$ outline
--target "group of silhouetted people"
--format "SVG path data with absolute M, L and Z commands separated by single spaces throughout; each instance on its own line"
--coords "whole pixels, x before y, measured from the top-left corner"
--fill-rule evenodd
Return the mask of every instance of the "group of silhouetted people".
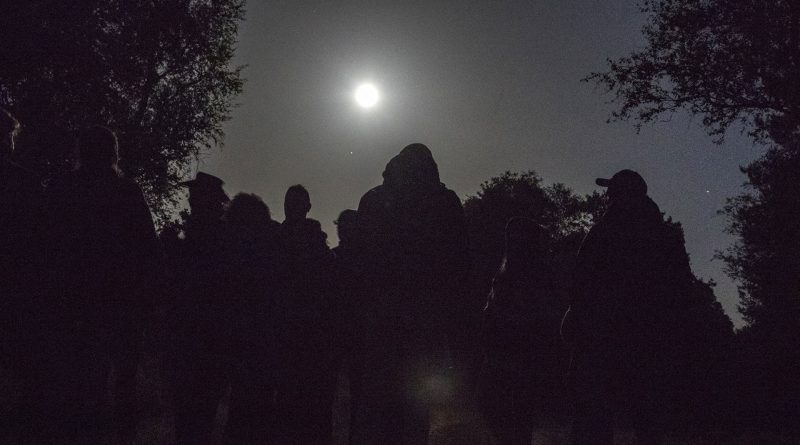
M 219 404 L 230 387 L 230 407 L 223 437 L 230 444 L 328 444 L 333 438 L 332 412 L 341 370 L 347 370 L 350 398 L 350 444 L 426 444 L 430 431 L 430 407 L 448 397 L 454 365 L 453 341 L 464 328 L 459 312 L 470 270 L 467 230 L 460 199 L 442 184 L 430 149 L 420 143 L 407 146 L 385 166 L 382 184 L 363 195 L 357 210 L 344 210 L 336 221 L 340 243 L 332 250 L 318 221 L 308 218 L 312 199 L 301 184 L 288 188 L 284 201 L 285 221 L 275 222 L 267 205 L 256 195 L 241 193 L 229 199 L 219 178 L 202 172 L 180 185 L 188 189 L 189 212 L 182 222 L 169 223 L 158 235 L 141 189 L 118 169 L 118 144 L 114 132 L 98 125 L 81 131 L 77 137 L 78 168 L 43 185 L 37 175 L 11 161 L 18 121 L 1 110 L 0 257 L 3 276 L 1 365 L 20 383 L 14 409 L 5 416 L 3 426 L 15 437 L 44 434 L 51 429 L 65 435 L 112 424 L 121 441 L 132 442 L 137 432 L 137 370 L 141 363 L 144 331 L 158 306 L 164 314 L 163 374 L 172 400 L 177 444 L 210 443 Z M 568 378 L 574 401 L 573 444 L 611 444 L 615 414 L 627 410 L 641 443 L 658 443 L 665 434 L 659 409 L 672 372 L 665 335 L 680 314 L 670 298 L 680 277 L 691 273 L 681 240 L 671 239 L 640 175 L 625 169 L 597 185 L 608 187 L 609 208 L 585 239 L 577 258 L 569 312 L 554 311 L 553 268 L 545 230 L 529 218 L 512 218 L 506 226 L 504 257 L 494 278 L 484 312 L 481 342 L 482 359 L 476 400 L 490 429 L 502 444 L 530 444 L 536 407 L 550 402 L 541 388 L 549 387 L 565 343 L 570 347 Z

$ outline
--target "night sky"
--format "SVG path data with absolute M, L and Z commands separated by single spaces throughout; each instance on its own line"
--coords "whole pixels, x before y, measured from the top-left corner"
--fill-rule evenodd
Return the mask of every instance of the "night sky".
M 379 183 L 385 163 L 409 142 L 422 142 L 430 147 L 440 168 L 442 181 L 463 198 L 476 193 L 482 181 L 506 171 L 536 170 L 546 183 L 563 182 L 581 194 L 593 191 L 595 177 L 608 177 L 624 167 L 639 171 L 649 184 L 650 195 L 665 212 L 683 224 L 695 274 L 718 281 L 717 296 L 738 327 L 742 322 L 735 308 L 738 300 L 734 284 L 722 273 L 723 262 L 712 259 L 715 252 L 730 245 L 732 238 L 724 234 L 725 218 L 716 214 L 727 198 L 740 192 L 745 178 L 738 168 L 756 158 L 762 150 L 734 131 L 722 145 L 715 145 L 702 128 L 699 116 L 677 115 L 636 132 L 631 122 L 605 123 L 613 108 L 599 87 L 579 81 L 592 71 L 603 70 L 605 58 L 622 56 L 644 44 L 639 30 L 644 20 L 633 0 L 489 1 L 250 1 L 241 31 L 236 63 L 245 64 L 246 87 L 226 128 L 225 147 L 201 160 L 199 169 L 223 177 L 228 193 L 251 192 L 261 195 L 279 221 L 283 219 L 282 198 L 288 186 L 301 182 L 310 191 L 313 207 L 310 216 L 321 221 L 333 247 L 336 243 L 334 220 L 341 210 L 356 207 L 362 194 Z M 372 109 L 359 108 L 354 99 L 355 88 L 363 82 L 373 82 L 380 91 L 380 102 Z

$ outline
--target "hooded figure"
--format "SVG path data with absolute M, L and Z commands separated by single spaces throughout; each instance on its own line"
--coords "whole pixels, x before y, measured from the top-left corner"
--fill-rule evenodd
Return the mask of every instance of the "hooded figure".
M 640 444 L 659 444 L 664 433 L 661 426 L 663 401 L 661 395 L 669 367 L 668 352 L 672 320 L 679 316 L 675 303 L 686 290 L 681 287 L 691 273 L 682 241 L 675 239 L 668 230 L 658 206 L 647 196 L 647 186 L 641 176 L 630 170 L 622 170 L 609 179 L 597 179 L 597 185 L 608 187 L 609 207 L 603 218 L 594 225 L 585 239 L 578 254 L 571 305 L 562 327 L 564 334 L 572 340 L 574 351 L 571 376 L 576 398 L 576 418 L 573 430 L 573 444 L 611 444 L 613 440 L 613 415 L 627 407 Z
M 447 312 L 457 307 L 459 286 L 468 262 L 464 215 L 459 197 L 440 182 L 438 168 L 428 148 L 421 144 L 413 144 L 406 147 L 388 163 L 383 174 L 384 183 L 366 193 L 361 199 L 358 210 L 362 246 L 359 264 L 363 265 L 365 289 L 362 328 L 365 341 L 362 365 L 362 397 L 353 420 L 353 443 L 412 444 L 426 443 L 429 430 L 429 410 L 434 398 L 445 395 L 452 384 L 444 375 L 451 316 Z

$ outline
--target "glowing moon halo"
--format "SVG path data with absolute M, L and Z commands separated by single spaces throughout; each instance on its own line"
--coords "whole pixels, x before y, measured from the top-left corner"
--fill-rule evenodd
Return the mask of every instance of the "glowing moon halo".
M 368 109 L 374 107 L 378 102 L 380 98 L 379 93 L 377 89 L 374 85 L 369 83 L 366 83 L 359 86 L 358 87 L 355 92 L 355 98 L 356 102 L 360 107 Z

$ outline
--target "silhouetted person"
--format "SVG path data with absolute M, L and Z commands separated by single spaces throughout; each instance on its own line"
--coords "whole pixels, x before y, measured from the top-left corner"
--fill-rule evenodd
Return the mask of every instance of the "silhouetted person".
M 345 371 L 348 378 L 350 417 L 353 421 L 352 413 L 356 411 L 360 395 L 363 348 L 359 335 L 362 331 L 361 326 L 363 318 L 362 310 L 364 287 L 361 267 L 358 262 L 360 258 L 360 231 L 358 223 L 358 211 L 348 209 L 341 212 L 335 223 L 340 244 L 333 249 L 336 259 L 336 275 L 339 293 L 339 300 L 334 313 L 334 343 L 336 368 Z M 331 387 L 330 398 L 335 401 L 335 387 Z
M 669 323 L 676 313 L 670 306 L 679 291 L 669 264 L 675 263 L 673 256 L 679 253 L 666 237 L 662 216 L 658 207 L 647 195 L 647 185 L 640 175 L 630 170 L 622 170 L 609 179 L 598 179 L 597 184 L 608 188 L 609 207 L 603 218 L 594 225 L 585 239 L 579 253 L 571 305 L 564 322 L 565 336 L 572 339 L 574 350 L 572 378 L 576 401 L 576 414 L 573 430 L 572 444 L 613 444 L 614 419 L 617 414 L 628 414 L 641 444 L 658 444 L 663 436 L 663 391 L 669 366 L 666 353 L 670 339 Z
M 225 257 L 226 237 L 225 227 L 222 217 L 229 199 L 222 187 L 222 179 L 199 171 L 195 179 L 181 183 L 189 189 L 190 213 L 185 222 L 182 234 L 174 228 L 162 233 L 161 237 L 166 249 L 169 264 L 171 288 L 176 295 L 168 319 L 171 341 L 168 358 L 174 396 L 176 435 L 178 444 L 209 443 L 219 402 L 229 381 L 232 358 L 230 347 L 229 324 L 225 317 L 229 292 L 223 266 Z
M 285 219 L 281 226 L 281 236 L 289 279 L 289 289 L 278 310 L 280 314 L 280 336 L 282 365 L 281 388 L 278 392 L 282 418 L 278 421 L 283 429 L 279 443 L 314 444 L 325 444 L 330 441 L 332 432 L 330 386 L 336 384 L 336 370 L 331 369 L 333 361 L 333 307 L 337 293 L 333 281 L 333 255 L 327 244 L 327 237 L 318 221 L 305 217 L 312 208 L 308 192 L 301 185 L 294 185 L 287 190 L 284 203 Z
M 249 194 L 238 194 L 231 201 L 223 218 L 226 224 L 227 236 L 226 240 L 225 277 L 230 284 L 226 309 L 229 332 L 235 368 L 231 384 L 232 389 L 229 415 L 226 430 L 226 443 L 239 445 L 268 443 L 274 433 L 276 409 L 274 401 L 277 387 L 277 377 L 274 371 L 277 365 L 276 349 L 275 300 L 286 296 L 284 265 L 280 243 L 280 224 L 272 220 L 269 209 L 258 196 Z
M 531 219 L 518 217 L 507 222 L 505 234 L 505 253 L 501 264 L 494 278 L 484 313 L 483 339 L 484 343 L 484 362 L 480 380 L 480 406 L 485 419 L 501 445 L 530 445 L 536 416 L 543 411 L 555 387 L 558 326 L 560 315 L 554 301 L 546 232 Z
M 427 444 L 431 403 L 446 394 L 453 384 L 446 376 L 446 356 L 452 311 L 458 311 L 458 291 L 467 259 L 467 248 L 464 214 L 459 197 L 440 182 L 438 168 L 428 148 L 421 144 L 413 144 L 406 147 L 386 165 L 383 184 L 367 192 L 361 199 L 358 210 L 363 239 L 362 263 L 366 285 L 364 310 L 367 323 L 361 336 L 366 340 L 360 402 L 354 419 L 353 444 Z
M 34 236 L 31 226 L 35 223 L 35 214 L 41 187 L 34 173 L 14 162 L 12 158 L 14 151 L 16 137 L 21 128 L 20 123 L 8 112 L 0 107 L 0 266 L 3 272 L 2 289 L 3 295 L 14 296 L 2 299 L 2 304 L 12 304 L 10 307 L 3 306 L 3 315 L 9 315 L 14 312 L 13 304 L 18 303 L 16 297 L 23 298 L 32 272 L 31 268 L 32 254 L 29 250 Z M 3 323 L 3 329 L 11 325 Z M 8 338 L 4 335 L 3 342 Z
M 78 139 L 79 166 L 74 172 L 54 181 L 48 192 L 48 207 L 53 222 L 50 228 L 52 232 L 51 254 L 58 278 L 62 318 L 74 343 L 67 350 L 71 355 L 67 385 L 74 383 L 78 390 L 79 418 L 71 420 L 76 428 L 93 425 L 102 420 L 107 389 L 106 384 L 111 365 L 115 378 L 114 391 L 115 417 L 119 431 L 130 440 L 135 434 L 136 418 L 136 376 L 141 353 L 141 345 L 145 319 L 150 313 L 153 301 L 153 284 L 158 282 L 161 269 L 161 254 L 149 208 L 138 185 L 123 176 L 118 168 L 118 145 L 116 135 L 105 127 L 95 126 L 80 132 Z
M 8 408 L 13 408 L 18 414 L 29 415 L 35 401 L 37 380 L 34 375 L 38 367 L 34 362 L 40 351 L 33 342 L 31 328 L 37 327 L 31 324 L 32 304 L 39 283 L 42 279 L 41 273 L 42 247 L 40 234 L 35 228 L 40 227 L 41 187 L 36 175 L 13 161 L 15 139 L 21 128 L 19 122 L 7 111 L 0 107 L 0 368 L 11 375 L 21 394 L 18 406 L 3 406 L 0 410 L 0 441 L 11 423 L 19 423 L 22 418 L 10 419 Z
M 36 222 L 35 217 L 41 192 L 41 187 L 34 173 L 14 162 L 12 158 L 15 146 L 15 140 L 21 128 L 19 122 L 7 111 L 0 107 L 0 269 L 3 275 L 0 291 L 3 295 L 0 312 L 5 316 L 18 315 L 16 305 L 21 304 L 27 297 L 32 276 L 35 271 L 33 266 L 35 253 L 30 251 L 36 234 L 31 228 Z M 0 352 L 4 366 L 11 353 L 5 342 L 11 338 L 4 330 L 15 325 L 11 318 L 7 323 L 1 323 L 3 348 Z

